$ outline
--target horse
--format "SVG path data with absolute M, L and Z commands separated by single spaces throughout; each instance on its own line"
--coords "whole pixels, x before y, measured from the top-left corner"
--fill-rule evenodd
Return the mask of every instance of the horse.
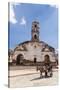
M 44 77 L 43 76 L 43 73 L 45 73 L 45 77 L 49 77 L 48 76 L 52 77 L 52 66 L 37 66 L 36 70 L 38 71 L 39 69 L 40 73 L 40 78 Z M 48 74 L 49 72 L 49 76 Z

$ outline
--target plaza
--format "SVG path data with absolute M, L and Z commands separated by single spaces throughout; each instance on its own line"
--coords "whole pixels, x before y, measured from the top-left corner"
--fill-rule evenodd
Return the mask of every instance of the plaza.
M 53 76 L 48 78 L 43 78 L 45 77 L 41 78 L 40 77 L 40 72 L 38 72 L 36 71 L 36 67 L 34 66 L 30 67 L 32 66 L 13 66 L 15 67 L 11 67 L 9 73 L 9 87 L 13 88 L 17 87 L 16 88 L 20 87 L 18 88 L 29 87 L 34 87 L 47 86 L 53 86 L 58 85 L 58 70 L 57 69 L 53 69 Z M 19 67 L 19 68 L 18 69 L 18 67 Z

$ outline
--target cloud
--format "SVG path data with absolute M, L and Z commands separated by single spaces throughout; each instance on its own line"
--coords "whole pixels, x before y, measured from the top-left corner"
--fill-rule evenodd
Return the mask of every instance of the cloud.
M 13 6 L 15 4 L 11 3 L 10 4 L 10 10 L 8 11 L 10 11 L 9 15 L 10 13 L 9 20 L 12 24 L 16 24 L 17 22 L 15 15 L 14 9 Z
M 26 25 L 26 20 L 24 16 L 21 18 L 20 25 Z
M 10 8 L 9 12 L 10 10 L 9 15 L 9 22 L 11 22 L 13 24 L 19 23 L 18 22 L 15 15 L 14 8 L 15 6 L 20 5 L 22 4 L 20 3 L 15 3 L 17 2 L 13 3 L 10 3 L 10 6 L 9 10 Z M 26 20 L 24 16 L 23 15 L 21 19 L 20 17 L 20 25 L 26 25 Z

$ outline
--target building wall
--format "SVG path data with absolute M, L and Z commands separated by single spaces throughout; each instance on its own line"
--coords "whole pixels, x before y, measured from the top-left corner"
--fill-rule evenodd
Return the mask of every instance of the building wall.
M 50 59 L 51 62 L 55 62 L 56 61 L 55 56 L 53 52 L 42 52 L 42 59 L 44 62 L 44 57 L 45 55 L 49 55 Z
M 22 47 L 24 45 L 20 45 L 17 50 L 16 49 L 13 56 L 13 60 L 14 58 L 16 60 L 18 55 L 21 54 L 23 55 L 24 59 L 34 61 L 34 58 L 38 59 L 37 60 L 37 62 L 41 62 L 44 61 L 44 57 L 45 55 L 49 55 L 50 56 L 50 60 L 53 62 L 55 62 L 55 60 L 54 53 L 52 52 L 42 52 L 42 47 L 43 49 L 42 45 L 39 44 L 41 43 L 35 42 L 32 42 L 24 44 L 27 49 L 27 51 L 24 51 Z M 22 49 L 23 50 L 18 50 L 18 49 Z

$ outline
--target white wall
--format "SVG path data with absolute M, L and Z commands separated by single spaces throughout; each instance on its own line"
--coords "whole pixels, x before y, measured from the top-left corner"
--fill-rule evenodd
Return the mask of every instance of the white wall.
M 43 47 L 39 44 L 41 43 L 38 43 L 34 42 L 36 43 L 30 42 L 32 43 L 25 44 L 25 45 L 27 49 L 27 51 L 15 51 L 15 52 L 13 57 L 16 61 L 17 55 L 21 54 L 25 57 L 23 58 L 29 60 L 34 61 L 35 56 L 37 59 L 37 61 L 44 61 L 44 57 L 47 53 L 50 57 L 50 59 L 53 63 L 55 60 L 54 53 L 50 52 L 41 52 L 42 48 Z M 21 47 L 20 45 L 19 49 Z M 36 45 L 36 49 L 35 47 Z

